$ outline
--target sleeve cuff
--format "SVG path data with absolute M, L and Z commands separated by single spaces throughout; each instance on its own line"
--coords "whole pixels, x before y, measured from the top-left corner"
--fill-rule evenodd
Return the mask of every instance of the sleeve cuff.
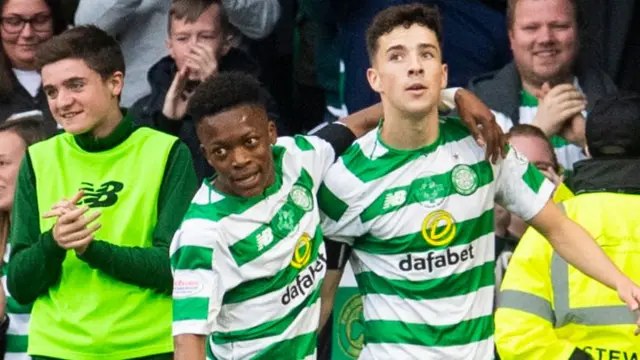
M 456 92 L 462 88 L 458 87 L 448 88 L 441 90 L 441 100 L 439 106 L 438 105 L 439 110 L 446 112 L 446 111 L 450 111 L 456 108 L 455 97 Z
M 339 122 L 335 122 L 328 125 L 318 131 L 313 135 L 328 142 L 334 150 L 336 159 L 346 151 L 356 139 L 355 135 L 346 125 Z
M 81 260 L 88 263 L 91 263 L 92 259 L 96 257 L 96 254 L 99 254 L 99 249 L 96 248 L 98 247 L 96 243 L 99 240 L 93 240 L 86 249 L 83 254 L 77 254 L 77 257 Z
M 48 255 L 52 255 L 57 258 L 62 259 L 66 256 L 66 250 L 58 246 L 54 239 L 52 233 L 52 229 L 41 234 L 41 239 L 40 239 L 44 252 Z

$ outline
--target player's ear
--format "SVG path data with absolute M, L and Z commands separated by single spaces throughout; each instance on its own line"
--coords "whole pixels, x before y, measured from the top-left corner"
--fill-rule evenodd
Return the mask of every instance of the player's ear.
M 270 120 L 269 119 L 268 128 L 269 144 L 274 145 L 276 144 L 278 135 L 277 134 L 277 128 L 274 122 Z
M 367 79 L 370 85 L 370 86 L 375 92 L 380 93 L 383 91 L 382 86 L 379 75 L 376 69 L 374 68 L 368 68 L 366 73 Z

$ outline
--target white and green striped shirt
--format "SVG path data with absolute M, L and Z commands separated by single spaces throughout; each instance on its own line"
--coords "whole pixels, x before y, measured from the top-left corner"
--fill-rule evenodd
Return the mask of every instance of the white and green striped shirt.
M 5 293 L 6 301 L 6 306 L 5 310 L 10 320 L 9 327 L 7 331 L 6 342 L 6 353 L 4 359 L 9 360 L 23 360 L 32 359 L 27 355 L 28 339 L 28 327 L 32 305 L 21 305 L 12 297 L 8 291 L 7 284 L 7 273 L 10 250 L 10 245 L 7 244 L 2 267 L 2 285 Z
M 246 199 L 221 194 L 205 182 L 196 195 L 170 247 L 172 271 L 174 276 L 173 303 L 173 335 L 190 334 L 208 335 L 207 354 L 208 359 L 315 359 L 320 306 L 320 289 L 326 269 L 326 254 L 319 225 L 320 217 L 316 202 L 316 194 L 322 179 L 335 159 L 335 152 L 329 143 L 315 136 L 281 137 L 273 148 L 276 181 L 262 195 Z
M 360 292 L 363 296 L 365 325 L 365 345 L 360 359 L 492 359 L 494 355 L 493 334 L 494 258 L 494 200 L 524 219 L 530 219 L 540 211 L 553 192 L 553 185 L 523 157 L 512 148 L 505 159 L 494 165 L 484 160 L 485 153 L 457 119 L 441 120 L 439 137 L 435 143 L 421 149 L 409 151 L 391 149 L 381 142 L 378 131 L 370 132 L 349 148 L 330 169 L 318 194 L 319 205 L 323 213 L 322 227 L 326 237 L 349 244 L 354 248 L 350 260 Z
M 578 161 L 585 159 L 585 155 L 580 147 L 574 144 L 569 143 L 563 138 L 557 135 L 553 135 L 550 140 L 554 148 L 558 161 L 564 168 L 570 172 L 573 170 L 573 164 Z M 534 96 L 523 90 L 522 89 L 520 96 L 519 123 L 524 124 L 531 124 L 536 117 L 538 106 L 538 99 Z M 493 111 L 497 122 L 504 132 L 508 132 L 514 125 L 510 117 L 502 113 Z M 576 77 L 574 84 L 580 91 L 578 82 Z M 586 117 L 586 111 L 581 114 Z

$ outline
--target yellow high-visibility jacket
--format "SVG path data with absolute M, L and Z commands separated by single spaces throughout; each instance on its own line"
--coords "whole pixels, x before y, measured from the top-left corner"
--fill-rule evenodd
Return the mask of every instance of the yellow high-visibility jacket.
M 640 360 L 640 337 L 634 337 L 636 317 L 619 298 L 616 292 L 588 277 L 566 263 L 553 249 L 547 240 L 532 228 L 528 229 L 518 245 L 511 259 L 501 288 L 495 320 L 495 336 L 497 349 L 502 360 L 567 360 L 577 347 L 597 359 Z M 566 214 L 589 232 L 605 252 L 624 273 L 636 282 L 640 284 L 640 194 L 605 192 L 593 192 L 580 194 L 562 203 Z

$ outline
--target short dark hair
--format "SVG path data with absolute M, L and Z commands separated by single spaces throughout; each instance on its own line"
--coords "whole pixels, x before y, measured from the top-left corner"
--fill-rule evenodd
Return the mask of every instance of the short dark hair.
M 514 23 L 515 19 L 515 11 L 517 4 L 520 0 L 507 0 L 507 6 L 506 15 L 507 25 L 508 29 L 511 29 Z M 578 4 L 576 0 L 567 0 L 572 6 L 574 11 L 574 15 L 576 20 L 577 25 L 580 26 L 582 22 L 581 19 L 582 17 L 581 12 L 581 8 Z
M 118 71 L 125 73 L 125 61 L 120 47 L 117 41 L 111 36 L 104 31 L 93 25 L 86 25 L 72 28 L 59 35 L 55 36 L 38 47 L 36 54 L 36 64 L 39 70 L 46 65 L 69 58 L 84 60 L 88 67 L 99 74 L 104 79 L 106 79 Z
M 0 124 L 0 133 L 10 131 L 16 133 L 25 143 L 27 147 L 37 142 L 45 139 L 45 131 L 41 120 L 27 117 L 16 120 L 5 121 L 4 123 Z
M 209 7 L 215 4 L 220 4 L 220 25 L 224 34 L 228 33 L 230 26 L 228 19 L 220 0 L 173 0 L 170 9 L 168 19 L 168 33 L 171 34 L 172 24 L 173 19 L 179 20 L 186 19 L 186 22 L 191 23 L 195 22 Z
M 537 138 L 543 141 L 547 146 L 547 151 L 551 154 L 553 166 L 556 173 L 560 173 L 560 165 L 557 158 L 553 145 L 543 131 L 539 127 L 528 124 L 517 124 L 512 127 L 507 134 L 507 138 L 510 139 L 515 136 L 530 137 Z
M 442 40 L 441 17 L 437 6 L 416 3 L 412 4 L 393 6 L 389 7 L 383 10 L 375 16 L 371 24 L 367 29 L 366 36 L 367 49 L 369 57 L 372 63 L 378 48 L 378 42 L 379 38 L 400 26 L 408 28 L 415 24 L 426 27 L 434 32 L 438 41 L 439 46 L 442 50 Z
M 217 75 L 210 77 L 198 86 L 192 96 L 189 100 L 187 112 L 198 122 L 205 116 L 211 116 L 241 105 L 255 105 L 266 108 L 265 100 L 263 91 L 259 82 L 255 77 L 249 74 L 241 72 L 229 71 L 231 72 L 223 72 Z

